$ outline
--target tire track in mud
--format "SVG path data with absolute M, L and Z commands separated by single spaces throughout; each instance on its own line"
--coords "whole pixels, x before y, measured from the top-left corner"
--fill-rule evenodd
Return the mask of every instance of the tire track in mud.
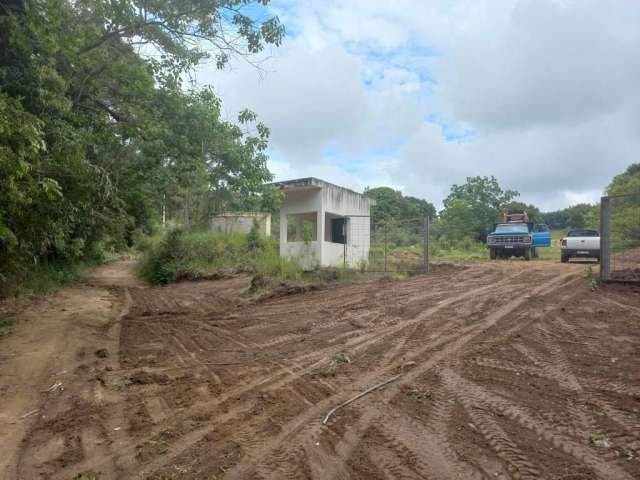
M 329 408 L 331 404 L 328 400 L 334 402 L 338 400 L 337 395 L 335 397 L 324 401 L 325 405 L 318 406 L 301 422 L 297 422 L 290 431 L 288 430 L 281 434 L 273 448 L 277 448 L 277 445 L 281 443 L 290 435 L 299 433 L 304 422 L 312 420 L 315 417 L 320 418 L 323 411 Z M 471 290 L 450 299 L 437 306 L 431 308 L 428 313 L 434 313 L 439 310 L 453 304 L 457 301 L 468 297 L 474 295 L 475 290 Z M 303 437 L 317 437 L 319 432 L 316 424 L 311 424 L 307 432 Z M 404 324 L 390 328 L 383 332 L 385 336 L 405 328 L 407 322 Z M 383 372 L 377 371 L 373 374 L 369 374 L 366 382 L 360 382 L 363 388 Z M 232 470 L 229 472 L 230 478 L 243 478 L 241 476 L 251 474 L 247 471 L 236 472 Z M 259 453 L 256 455 L 257 459 L 254 463 L 269 452 L 263 445 L 264 454 Z M 410 320 L 411 324 L 420 321 L 427 316 L 423 314 L 416 319 Z M 367 346 L 375 341 L 380 341 L 379 336 L 375 336 L 371 341 L 367 341 L 365 346 Z M 484 286 L 478 289 L 484 291 L 492 287 Z M 238 468 L 245 470 L 248 468 L 246 462 L 243 466 Z M 263 478 L 266 473 L 260 472 Z M 367 429 L 362 428 L 362 434 Z M 505 284 L 510 279 L 505 279 Z M 329 453 L 326 457 L 332 457 Z M 388 370 L 388 366 L 383 368 Z
M 392 420 L 375 427 L 382 435 L 385 440 L 384 447 L 403 454 L 397 456 L 408 458 L 417 471 L 426 473 L 428 478 L 452 478 L 470 480 L 481 480 L 483 477 L 482 473 L 474 469 L 471 465 L 461 462 L 445 440 L 442 444 L 443 438 L 435 432 L 427 429 L 416 421 L 407 416 L 393 415 L 393 410 L 386 406 L 380 410 L 381 415 Z
M 305 436 L 315 437 L 322 428 L 319 420 L 322 412 L 329 402 L 325 401 L 308 411 L 304 418 L 297 418 L 274 440 L 262 446 L 258 452 L 248 456 L 243 463 L 230 470 L 227 474 L 230 479 L 249 477 L 259 463 L 268 455 L 286 441 L 290 442 L 304 430 L 303 443 Z M 490 327 L 529 300 L 530 296 L 517 298 L 507 303 L 488 315 L 476 325 L 469 327 L 460 335 L 454 338 L 440 350 L 436 352 L 424 363 L 403 376 L 399 381 L 395 382 L 392 388 L 410 382 L 430 369 L 447 357 L 458 352 L 463 346 L 484 330 Z M 559 276 L 544 284 L 533 289 L 531 295 L 544 295 L 552 291 L 559 284 L 564 283 L 575 274 L 570 272 Z M 390 366 L 384 366 L 368 374 L 365 381 L 358 382 L 358 388 L 365 388 L 378 379 L 389 373 Z M 460 300 L 477 294 L 477 293 L 495 289 L 495 285 L 487 285 L 473 291 L 469 291 L 454 298 Z M 408 355 L 408 359 L 417 359 L 432 348 L 431 344 L 427 345 Z M 422 314 L 406 323 L 414 324 L 429 317 Z M 318 422 L 311 423 L 307 429 L 303 428 L 306 422 L 312 421 L 314 417 L 318 418 Z M 456 303 L 452 300 L 448 300 L 441 308 Z M 338 394 L 328 399 L 334 402 L 339 401 Z M 363 426 L 358 426 L 359 431 L 367 431 Z M 327 453 L 327 457 L 332 457 L 331 453 Z M 434 313 L 433 307 L 429 312 Z M 403 325 L 398 331 L 406 327 Z
M 611 393 L 629 396 L 636 398 L 640 397 L 640 389 L 635 389 L 631 386 L 601 382 L 597 379 L 584 378 L 576 380 L 582 382 L 582 387 L 587 393 L 581 400 L 584 405 L 588 404 L 597 407 L 597 413 L 593 411 L 586 413 L 581 412 L 581 418 L 589 416 L 587 425 L 592 428 L 583 434 L 587 438 L 595 432 L 599 437 L 611 440 L 613 446 L 619 447 L 622 451 L 630 451 L 637 457 L 640 453 L 640 424 L 629 419 L 624 413 L 620 412 L 607 396 L 602 393 L 606 391 Z M 607 352 L 601 343 L 589 341 L 589 337 L 569 323 L 566 318 L 559 316 L 555 320 L 562 329 L 575 337 L 583 340 L 587 350 L 602 357 L 608 358 Z M 613 462 L 618 459 L 619 452 L 613 450 L 606 457 Z M 609 425 L 603 425 L 602 416 L 609 420 Z M 615 304 L 623 308 L 616 301 Z
M 504 431 L 494 419 L 483 409 L 478 407 L 476 401 L 473 397 L 462 394 L 455 394 L 455 396 L 460 402 L 475 425 L 499 458 L 506 462 L 507 466 L 507 471 L 511 474 L 517 474 L 519 479 L 537 479 L 541 478 L 541 473 L 517 445 Z
M 501 414 L 525 428 L 532 431 L 564 452 L 592 469 L 601 478 L 610 478 L 614 474 L 616 478 L 631 480 L 633 477 L 615 463 L 607 461 L 597 455 L 588 447 L 571 437 L 564 431 L 549 423 L 523 406 L 518 406 L 503 398 L 491 393 L 477 385 L 461 377 L 451 369 L 443 369 L 441 375 L 446 386 L 453 391 L 463 404 L 469 405 L 471 409 L 478 405 L 482 405 L 491 410 Z M 521 458 L 519 453 L 517 459 L 530 463 L 526 457 Z
M 476 294 L 490 289 L 507 285 L 513 280 L 509 277 L 496 284 L 489 286 L 485 285 L 476 289 L 468 290 L 457 296 L 452 297 L 424 311 L 417 316 L 410 320 L 377 330 L 362 333 L 357 330 L 343 334 L 348 335 L 352 333 L 360 335 L 348 341 L 348 351 L 357 353 L 377 343 L 384 342 L 391 336 L 398 333 L 412 325 L 425 321 L 433 314 L 462 300 L 466 300 Z M 341 352 L 345 348 L 341 345 L 329 345 L 329 346 L 286 360 L 294 365 L 285 366 L 280 362 L 271 362 L 280 367 L 278 371 L 272 373 L 270 377 L 265 378 L 259 382 L 259 386 L 266 386 L 275 381 L 274 388 L 282 387 L 282 382 L 287 380 L 279 378 L 288 374 L 294 377 L 298 377 L 322 366 L 323 362 L 332 355 Z M 239 335 L 219 327 L 210 327 L 206 322 L 198 321 L 194 322 L 204 329 L 209 330 L 217 334 L 224 333 L 224 337 L 229 341 L 236 343 L 244 348 L 259 348 L 259 345 L 253 343 L 243 335 Z M 431 337 L 437 337 L 438 329 L 431 332 Z M 446 327 L 451 328 L 444 319 L 440 322 Z M 308 361 L 313 362 L 304 366 L 300 361 Z M 232 392 L 231 395 L 244 392 Z M 412 332 L 408 332 L 405 340 Z M 242 337 L 242 341 L 237 339 Z
M 429 479 L 431 477 L 426 477 L 405 465 L 410 463 L 413 460 L 409 454 L 402 451 L 400 453 L 393 449 L 375 446 L 368 449 L 368 457 L 370 461 L 379 471 L 383 473 L 384 477 L 389 480 L 393 480 L 397 479 L 402 480 Z
M 366 333 L 359 342 L 357 338 L 353 341 L 348 342 L 349 351 L 357 353 L 379 343 L 388 342 L 390 337 L 409 329 L 413 326 L 418 326 L 440 311 L 457 303 L 470 299 L 479 294 L 509 285 L 522 272 L 519 272 L 494 284 L 485 285 L 465 291 L 455 296 L 446 299 L 420 312 L 411 319 L 402 321 L 399 317 L 399 323 Z M 429 335 L 432 340 L 445 332 L 441 330 L 454 330 L 454 326 L 447 322 L 447 318 L 443 317 L 429 324 L 430 330 Z M 400 344 L 398 349 L 397 356 L 401 356 L 411 349 L 404 344 L 415 334 L 416 327 L 408 331 L 398 340 Z M 334 350 L 331 346 L 327 348 L 330 354 L 337 353 L 340 349 L 339 345 Z
M 427 362 L 404 376 L 399 382 L 395 382 L 395 386 L 406 384 L 414 380 L 420 375 L 422 375 L 450 355 L 460 351 L 463 346 L 482 331 L 489 328 L 508 315 L 522 304 L 530 299 L 531 296 L 526 296 L 512 301 L 497 311 L 485 317 L 484 321 L 480 322 L 480 325 L 475 325 L 468 327 L 461 332 L 450 341 L 445 341 L 443 350 L 435 352 Z M 556 284 L 563 282 L 573 274 L 567 274 L 533 290 L 532 295 L 543 295 L 552 291 Z M 428 351 L 433 345 L 422 346 L 417 352 L 410 353 L 407 357 L 409 359 L 417 359 Z M 438 446 L 431 444 L 431 451 L 436 451 L 441 450 L 438 455 L 441 457 L 448 453 L 451 459 L 451 452 L 445 448 L 443 452 Z M 473 478 L 474 473 L 467 471 L 461 478 Z M 428 458 L 424 462 L 432 461 L 434 459 Z M 363 430 L 363 426 L 359 425 L 359 429 Z
M 528 300 L 528 297 L 514 301 L 506 308 L 494 315 L 489 315 L 488 324 L 486 322 L 482 324 L 482 327 L 474 326 L 468 328 L 461 332 L 462 339 L 467 341 L 471 339 L 470 335 L 480 328 L 487 328 L 508 314 L 514 309 L 524 302 Z M 427 365 L 423 365 L 419 369 L 411 371 L 409 375 L 402 379 L 401 382 L 396 382 L 397 386 L 413 380 L 416 376 L 424 374 L 427 370 L 441 360 L 445 356 L 451 352 L 448 343 L 448 339 L 444 341 L 440 340 L 435 343 L 440 343 L 445 345 L 447 350 L 438 352 L 431 358 Z M 532 294 L 544 294 L 552 290 L 555 284 L 565 280 L 564 276 L 548 285 L 539 288 Z M 422 348 L 410 355 L 406 358 L 418 358 L 433 346 L 432 344 Z M 459 350 L 464 343 L 458 342 L 460 346 L 455 350 Z M 470 478 L 471 473 L 467 472 L 466 475 Z M 357 428 L 364 430 L 361 425 Z M 451 337 L 455 339 L 460 337 Z M 429 458 L 424 461 L 429 461 Z
M 273 465 L 261 463 L 262 452 L 281 452 L 287 462 L 292 461 L 296 472 L 306 471 L 316 465 L 315 456 L 325 454 L 311 442 L 313 438 L 318 438 L 322 430 L 317 428 L 321 415 L 340 398 L 335 394 L 317 403 L 312 411 L 286 421 L 279 435 L 265 447 L 258 439 L 254 438 L 250 429 L 238 433 L 247 455 L 242 461 L 249 459 L 255 472 L 266 478 L 273 474 Z M 269 388 L 273 390 L 285 387 L 319 366 L 328 354 L 344 349 L 343 345 L 330 345 L 319 348 L 311 353 L 278 362 L 266 359 L 277 368 L 272 369 L 261 378 L 257 377 L 242 385 L 231 388 L 215 399 L 194 403 L 179 414 L 185 417 L 233 402 L 240 407 L 250 400 L 238 398 L 248 393 Z M 357 353 L 389 342 L 392 348 L 386 350 L 384 362 L 377 370 L 367 373 L 356 386 L 366 387 L 379 376 L 393 368 L 389 363 L 412 334 L 421 323 L 433 320 L 423 312 L 415 317 L 376 329 L 362 335 L 359 329 L 344 333 L 357 335 L 352 342 Z M 445 337 L 439 338 L 432 338 L 428 345 L 412 343 L 405 349 L 416 359 L 433 349 L 437 349 L 438 358 L 442 359 L 460 348 L 483 329 L 475 324 L 456 333 L 443 315 L 430 324 L 435 328 L 427 333 L 437 337 L 438 332 L 448 332 Z M 133 472 L 151 473 L 163 467 L 188 450 L 220 425 L 217 423 L 209 428 L 198 429 L 179 439 L 180 446 L 165 460 L 161 457 L 151 466 L 147 465 L 132 469 Z M 516 274 L 489 285 L 485 284 L 473 289 L 467 289 L 427 309 L 433 315 L 460 302 L 488 292 L 499 294 L 496 290 L 497 283 L 503 289 L 511 288 L 510 282 L 522 272 Z M 257 344 L 250 341 L 241 334 L 230 329 L 208 325 L 212 333 L 245 349 L 256 348 Z M 361 436 L 378 414 L 374 412 L 370 420 L 365 420 L 369 415 L 363 415 L 364 422 L 361 431 L 355 428 L 356 433 L 350 442 L 357 447 Z M 303 455 L 301 449 L 290 453 L 285 445 L 286 440 L 296 437 L 305 446 Z M 232 423 L 242 413 L 234 408 L 230 411 L 228 423 Z M 135 445 L 124 453 L 135 462 Z M 188 323 L 203 326 L 209 323 L 203 320 L 195 322 L 188 318 Z M 457 333 L 464 335 L 464 341 L 455 343 Z M 160 425 L 151 432 L 154 436 L 162 429 Z M 350 455 L 346 455 L 340 462 L 344 466 Z M 229 478 L 233 478 L 234 472 L 243 473 L 232 468 Z M 485 320 L 481 319 L 478 323 L 487 328 Z M 153 436 L 147 436 L 139 441 L 149 440 Z M 355 430 L 351 428 L 345 437 Z M 420 287 L 416 281 L 416 291 Z M 490 321 L 497 322 L 499 318 Z
M 547 378 L 557 383 L 559 387 L 575 394 L 566 401 L 566 414 L 559 420 L 551 415 L 550 421 L 561 424 L 556 427 L 557 431 L 586 442 L 593 438 L 606 438 L 612 440 L 614 445 L 624 445 L 635 454 L 640 443 L 636 432 L 623 415 L 616 415 L 615 407 L 607 408 L 605 401 L 597 399 L 601 396 L 593 392 L 592 383 L 589 379 L 582 379 L 573 374 L 570 363 L 558 343 L 573 343 L 583 346 L 589 351 L 599 356 L 607 357 L 601 344 L 594 345 L 593 342 L 575 342 L 567 340 L 567 336 L 585 340 L 591 338 L 583 334 L 581 329 L 573 328 L 562 315 L 546 315 L 533 327 L 533 339 L 537 339 L 543 349 L 547 351 L 546 355 L 535 352 L 521 343 L 516 343 L 513 347 L 535 366 L 518 365 L 508 361 L 485 358 L 473 358 L 472 363 L 483 366 L 512 372 L 516 374 L 525 373 L 532 376 Z M 610 450 L 602 456 L 608 461 L 619 460 L 620 452 Z M 600 415 L 606 415 L 616 426 L 603 427 Z M 602 408 L 598 414 L 585 406 L 597 404 Z M 550 329 L 557 326 L 563 331 L 565 335 L 553 333 Z M 566 419 L 574 419 L 573 423 Z M 565 303 L 566 299 L 561 304 Z

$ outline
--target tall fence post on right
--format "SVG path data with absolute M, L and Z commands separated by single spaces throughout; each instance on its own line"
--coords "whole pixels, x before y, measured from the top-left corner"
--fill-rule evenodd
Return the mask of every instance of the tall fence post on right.
M 388 239 L 388 222 L 386 218 L 384 221 L 384 271 L 386 274 L 387 270 L 387 259 Z
M 424 222 L 424 241 L 423 252 L 424 266 L 426 273 L 430 272 L 430 244 L 429 246 L 430 238 L 430 217 L 425 215 Z
M 600 226 L 600 278 L 603 283 L 610 279 L 611 260 L 610 255 L 611 225 L 610 221 L 611 213 L 610 197 L 601 197 Z

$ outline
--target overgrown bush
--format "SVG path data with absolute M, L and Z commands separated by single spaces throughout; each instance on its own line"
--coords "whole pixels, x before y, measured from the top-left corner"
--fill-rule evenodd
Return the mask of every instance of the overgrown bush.
M 245 272 L 288 280 L 300 277 L 302 270 L 297 262 L 284 259 L 279 256 L 276 240 L 260 236 L 259 231 L 248 234 L 224 234 L 205 231 L 187 231 L 180 229 L 170 230 L 160 241 L 150 243 L 148 250 L 144 252 L 138 268 L 139 275 L 154 285 L 170 284 L 181 279 L 205 277 L 220 274 Z

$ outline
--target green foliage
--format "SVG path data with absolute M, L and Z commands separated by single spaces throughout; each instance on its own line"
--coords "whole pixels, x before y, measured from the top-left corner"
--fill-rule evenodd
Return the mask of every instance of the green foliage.
M 480 242 L 468 237 L 454 241 L 448 240 L 444 238 L 434 239 L 431 246 L 431 254 L 434 259 L 445 260 L 460 259 L 464 260 L 483 259 L 487 259 L 487 249 L 484 242 Z
M 615 253 L 631 248 L 635 248 L 640 246 L 640 164 L 632 164 L 625 172 L 615 177 L 606 190 L 607 195 L 620 195 L 635 194 L 611 199 L 611 231 L 612 237 L 611 241 L 612 249 Z
M 409 196 L 403 196 L 401 192 L 388 187 L 379 187 L 375 188 L 367 188 L 363 194 L 375 200 L 376 204 L 371 209 L 371 221 L 375 236 L 374 243 L 386 242 L 393 247 L 421 245 L 423 241 L 424 221 L 425 217 L 435 218 L 436 212 L 435 207 L 425 200 Z
M 308 247 L 313 239 L 313 233 L 315 229 L 315 225 L 311 222 L 307 220 L 302 222 L 302 240 L 304 244 Z
M 11 333 L 13 327 L 14 321 L 13 319 L 7 318 L 1 318 L 0 321 L 0 338 Z
M 616 176 L 609 185 L 606 190 L 606 195 L 640 194 L 640 163 L 636 163 L 629 166 L 623 173 Z
M 452 186 L 450 194 L 443 202 L 444 208 L 440 213 L 439 219 L 434 225 L 434 237 L 450 242 L 454 242 L 464 238 L 471 238 L 477 241 L 484 242 L 487 234 L 491 231 L 493 224 L 501 220 L 502 214 L 508 205 L 514 205 L 513 200 L 520 194 L 512 190 L 502 190 L 495 177 L 468 177 L 465 184 Z
M 599 206 L 593 205 L 582 203 L 558 211 L 548 212 L 543 214 L 543 219 L 550 227 L 563 229 L 574 228 L 599 228 Z
M 234 234 L 228 235 L 203 231 L 186 231 L 182 229 L 175 229 L 170 231 L 158 242 L 152 245 L 143 255 L 138 268 L 139 275 L 154 285 L 168 284 L 184 279 L 196 278 L 242 271 L 283 279 L 296 277 L 301 271 L 300 266 L 295 262 L 280 258 L 277 243 L 267 238 L 260 238 L 259 246 L 250 239 L 250 235 Z
M 251 252 L 255 252 L 263 249 L 264 245 L 264 241 L 261 235 L 260 228 L 260 223 L 254 218 L 253 224 L 250 231 L 247 236 L 247 243 L 248 247 Z
M 591 290 L 595 290 L 599 288 L 600 282 L 599 276 L 595 274 L 593 270 L 591 265 L 589 265 L 585 267 L 585 272 L 587 280 L 589 287 Z
M 427 216 L 434 218 L 436 214 L 435 207 L 430 203 L 425 200 L 409 196 L 403 196 L 401 192 L 388 187 L 366 188 L 364 194 L 377 202 L 371 209 L 371 213 L 375 227 L 380 222 L 390 219 L 394 219 L 397 221 L 418 219 L 422 219 Z
M 0 10 L 0 208 L 0 295 L 12 284 L 24 281 L 33 265 L 59 265 L 87 259 L 102 250 L 129 248 L 141 233 L 150 234 L 164 212 L 169 221 L 190 225 L 205 222 L 211 213 L 219 212 L 240 199 L 256 203 L 262 199 L 261 185 L 272 177 L 265 164 L 269 130 L 249 111 L 240 112 L 237 125 L 221 119 L 220 101 L 210 89 L 185 89 L 181 81 L 201 59 L 212 57 L 221 68 L 232 55 L 250 56 L 268 44 L 279 45 L 285 32 L 276 17 L 257 21 L 243 11 L 254 2 L 235 0 L 212 2 L 181 0 L 115 2 L 106 0 L 25 0 L 26 9 Z M 141 46 L 151 47 L 157 55 L 139 56 Z

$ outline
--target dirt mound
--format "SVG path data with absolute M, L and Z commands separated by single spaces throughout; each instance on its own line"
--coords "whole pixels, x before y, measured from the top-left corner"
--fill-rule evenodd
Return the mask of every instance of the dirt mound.
M 324 285 L 312 284 L 305 285 L 293 284 L 285 282 L 281 282 L 276 286 L 258 297 L 257 301 L 259 302 L 277 298 L 286 297 L 286 296 L 304 294 L 310 292 L 317 291 L 326 287 Z
M 614 281 L 627 282 L 640 282 L 640 268 L 627 268 L 613 271 L 610 275 L 610 279 Z
M 128 378 L 131 383 L 138 385 L 160 384 L 161 385 L 166 384 L 170 381 L 168 375 L 160 373 L 143 370 L 138 370 L 130 375 Z

